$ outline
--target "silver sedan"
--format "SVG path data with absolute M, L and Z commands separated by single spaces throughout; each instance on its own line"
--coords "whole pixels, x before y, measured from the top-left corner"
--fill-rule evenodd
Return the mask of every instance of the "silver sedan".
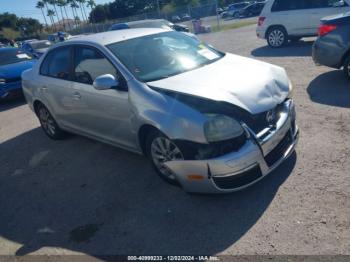
M 66 132 L 79 134 L 147 156 L 158 174 L 169 183 L 180 185 L 188 192 L 213 193 L 233 192 L 249 186 L 263 178 L 293 153 L 298 137 L 294 104 L 291 95 L 292 85 L 284 69 L 277 66 L 219 51 L 195 38 L 182 33 L 160 29 L 130 29 L 84 36 L 56 45 L 47 52 L 32 69 L 23 73 L 23 88 L 28 104 L 38 117 L 45 133 L 52 139 L 63 139 Z

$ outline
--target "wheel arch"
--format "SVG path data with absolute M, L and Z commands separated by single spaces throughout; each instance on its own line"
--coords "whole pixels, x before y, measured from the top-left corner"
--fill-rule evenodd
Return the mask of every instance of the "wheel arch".
M 148 135 L 153 131 L 157 132 L 161 132 L 158 128 L 150 124 L 145 124 L 141 126 L 138 131 L 138 139 L 139 145 L 143 154 L 144 155 L 146 156 L 147 155 L 146 144 L 146 140 Z
M 343 67 L 346 60 L 350 55 L 350 46 L 348 49 L 344 54 L 341 61 L 340 67 Z
M 41 105 L 45 106 L 43 102 L 37 99 L 35 100 L 34 100 L 33 104 L 33 108 L 36 115 L 38 116 L 38 110 L 40 105 Z

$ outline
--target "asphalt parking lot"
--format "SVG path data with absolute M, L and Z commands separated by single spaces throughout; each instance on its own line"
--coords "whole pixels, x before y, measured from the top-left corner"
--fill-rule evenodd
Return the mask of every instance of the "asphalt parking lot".
M 350 254 L 350 84 L 344 79 L 342 72 L 314 65 L 311 58 L 312 39 L 299 42 L 282 49 L 274 50 L 267 47 L 265 42 L 256 38 L 254 25 L 243 28 L 199 36 L 204 40 L 222 50 L 280 65 L 286 69 L 294 85 L 294 93 L 301 135 L 297 152 L 268 177 L 245 191 L 227 195 L 190 195 L 178 188 L 167 185 L 156 175 L 143 157 L 81 137 L 73 136 L 63 141 L 53 141 L 47 138 L 41 130 L 38 122 L 23 100 L 0 105 L 0 254 L 71 254 L 77 252 L 93 256 L 119 254 L 290 254 L 294 255 L 327 254 Z

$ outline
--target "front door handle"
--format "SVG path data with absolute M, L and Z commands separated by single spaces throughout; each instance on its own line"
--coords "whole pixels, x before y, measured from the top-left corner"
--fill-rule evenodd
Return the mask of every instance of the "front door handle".
M 80 100 L 81 98 L 81 97 L 80 93 L 77 92 L 73 94 L 73 98 L 76 100 Z

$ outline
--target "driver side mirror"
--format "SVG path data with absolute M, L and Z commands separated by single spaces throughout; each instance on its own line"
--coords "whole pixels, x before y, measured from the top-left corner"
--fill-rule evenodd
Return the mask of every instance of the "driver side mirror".
M 109 74 L 105 74 L 105 75 L 98 76 L 93 83 L 94 88 L 98 90 L 104 90 L 113 89 L 113 88 L 117 89 L 120 84 L 119 82 L 113 75 Z

